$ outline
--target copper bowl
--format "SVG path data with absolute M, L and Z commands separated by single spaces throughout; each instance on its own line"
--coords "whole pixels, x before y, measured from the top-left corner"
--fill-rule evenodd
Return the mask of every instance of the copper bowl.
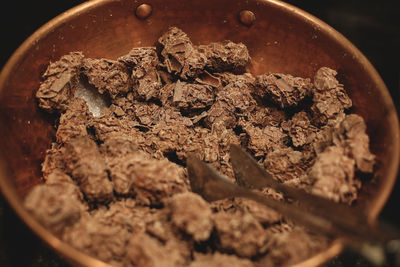
M 42 74 L 50 61 L 54 61 L 70 51 L 83 51 L 87 57 L 115 58 L 128 52 L 132 47 L 153 45 L 159 36 L 170 26 L 180 27 L 189 35 L 195 44 L 227 39 L 247 44 L 253 60 L 251 71 L 254 75 L 266 72 L 281 72 L 310 78 L 320 66 L 328 66 L 339 71 L 339 80 L 344 84 L 354 103 L 353 111 L 366 119 L 372 150 L 377 156 L 376 170 L 373 177 L 363 187 L 356 207 L 365 210 L 371 220 L 375 219 L 387 200 L 394 184 L 399 164 L 399 125 L 396 110 L 386 87 L 379 75 L 362 53 L 344 37 L 329 26 L 311 15 L 288 4 L 273 0 L 230 0 L 208 1 L 140 0 L 96 0 L 84 3 L 66 12 L 47 23 L 24 42 L 8 61 L 0 76 L 0 189 L 14 210 L 31 229 L 53 248 L 74 264 L 86 266 L 101 266 L 105 264 L 76 250 L 61 241 L 36 221 L 23 207 L 22 200 L 32 187 L 41 182 L 40 163 L 55 134 L 53 126 L 54 119 L 37 108 L 34 96 Z M 338 239 L 330 248 L 300 264 L 304 266 L 319 265 L 341 252 L 341 244 Z M 242 10 L 253 11 L 255 18 Z M 143 2 L 151 5 L 142 7 L 136 10 Z

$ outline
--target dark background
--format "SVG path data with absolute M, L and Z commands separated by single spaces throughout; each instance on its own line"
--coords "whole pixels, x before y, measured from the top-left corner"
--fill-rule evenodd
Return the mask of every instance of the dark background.
M 378 0 L 374 1 L 362 0 L 289 0 L 285 1 L 305 10 L 326 22 L 344 35 L 360 49 L 372 63 L 379 72 L 389 89 L 398 111 L 400 106 L 400 10 L 397 6 L 398 0 Z M 70 8 L 85 1 L 81 0 L 36 1 L 32 0 L 3 0 L 0 4 L 0 49 L 0 69 L 17 47 L 39 27 L 57 15 Z M 0 266 L 69 266 L 64 261 L 44 244 L 17 218 L 4 199 L 0 195 Z M 398 181 L 386 206 L 381 214 L 381 218 L 400 227 L 400 219 L 398 206 L 400 202 L 400 181 Z M 370 266 L 366 262 L 350 252 L 346 252 L 326 265 L 329 266 Z

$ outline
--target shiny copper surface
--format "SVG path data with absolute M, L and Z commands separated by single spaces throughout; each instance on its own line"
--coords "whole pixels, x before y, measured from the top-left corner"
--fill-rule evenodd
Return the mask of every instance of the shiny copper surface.
M 35 233 L 66 258 L 75 264 L 87 266 L 106 266 L 101 262 L 85 255 L 62 242 L 33 219 L 23 208 L 22 199 L 34 185 L 41 182 L 40 164 L 44 156 L 44 152 L 54 137 L 53 123 L 55 118 L 38 109 L 33 95 L 40 82 L 40 78 L 48 63 L 71 51 L 83 51 L 87 57 L 115 58 L 126 53 L 133 47 L 153 45 L 162 32 L 170 26 L 181 27 L 196 44 L 227 39 L 247 44 L 253 60 L 251 70 L 253 74 L 268 72 L 281 72 L 310 78 L 320 66 L 327 66 L 338 70 L 340 80 L 348 91 L 354 103 L 353 111 L 363 116 L 366 120 L 371 141 L 371 149 L 378 156 L 375 174 L 363 187 L 358 205 L 360 209 L 365 209 L 371 220 L 375 218 L 385 203 L 392 189 L 398 169 L 400 148 L 399 124 L 394 105 L 382 80 L 368 60 L 345 38 L 320 20 L 292 6 L 273 0 L 242 0 L 197 1 L 159 0 L 139 1 L 127 0 L 93 0 L 71 9 L 46 24 L 25 41 L 10 59 L 0 74 L 0 181 L 0 188 L 5 197 L 16 212 Z M 340 252 L 341 246 L 339 239 L 332 247 L 299 265 L 306 266 L 321 264 Z M 257 18 L 250 27 L 240 24 L 239 17 L 242 10 L 250 10 Z M 143 3 L 152 5 L 152 13 L 147 19 L 139 19 L 135 16 L 137 7 Z
M 239 13 L 239 20 L 243 25 L 247 26 L 251 26 L 254 22 L 256 19 L 255 15 L 252 11 L 246 10 L 244 10 Z
M 152 13 L 152 9 L 151 5 L 147 4 L 142 4 L 137 7 L 135 12 L 136 16 L 140 19 L 144 19 L 148 18 L 151 14 Z

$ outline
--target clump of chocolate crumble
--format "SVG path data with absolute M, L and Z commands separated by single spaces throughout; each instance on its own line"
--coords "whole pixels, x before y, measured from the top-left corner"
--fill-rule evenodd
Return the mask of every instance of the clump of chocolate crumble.
M 247 199 L 226 199 L 210 203 L 191 191 L 186 168 L 186 159 L 191 152 L 235 182 L 229 156 L 229 146 L 236 143 L 249 151 L 279 182 L 298 187 L 338 202 L 353 203 L 362 184 L 357 174 L 373 172 L 375 156 L 369 151 L 369 139 L 363 117 L 348 113 L 352 103 L 344 87 L 336 78 L 336 71 L 326 67 L 319 68 L 313 78 L 295 77 L 289 74 L 270 73 L 254 76 L 245 70 L 251 59 L 246 45 L 229 41 L 195 45 L 182 30 L 172 27 L 159 38 L 155 47 L 136 47 L 116 60 L 87 58 L 80 52 L 73 52 L 49 64 L 36 95 L 39 107 L 50 113 L 59 114 L 55 139 L 46 152 L 42 168 L 44 183 L 34 187 L 25 199 L 25 207 L 39 221 L 62 240 L 84 253 L 116 266 L 277 266 L 297 263 L 328 247 L 329 239 L 315 235 L 287 220 L 279 212 Z M 82 94 L 82 85 L 99 100 L 104 99 L 104 110 L 94 112 L 92 103 Z M 267 187 L 259 191 L 266 196 L 284 202 L 284 196 Z

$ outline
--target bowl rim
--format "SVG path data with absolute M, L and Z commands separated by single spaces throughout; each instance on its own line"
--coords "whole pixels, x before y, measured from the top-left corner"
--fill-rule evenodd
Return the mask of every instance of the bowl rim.
M 10 181 L 7 180 L 7 173 L 5 163 L 0 160 L 0 190 L 6 200 L 15 212 L 33 232 L 58 253 L 71 262 L 80 266 L 110 266 L 110 265 L 85 254 L 76 249 L 59 239 L 33 218 L 23 206 L 21 199 L 16 193 Z M 330 37 L 336 40 L 339 44 L 347 49 L 358 62 L 365 66 L 365 70 L 377 84 L 377 88 L 382 95 L 385 103 L 389 106 L 393 106 L 395 110 L 393 101 L 387 88 L 379 74 L 366 57 L 346 38 L 340 33 L 323 21 L 303 10 L 290 4 L 276 0 L 255 0 L 287 11 L 307 22 L 319 28 L 320 31 L 324 32 Z M 87 11 L 112 2 L 119 2 L 122 0 L 91 0 L 78 5 L 62 13 L 49 21 L 38 29 L 19 46 L 5 64 L 0 74 L 0 96 L 5 86 L 7 79 L 14 68 L 36 42 L 46 37 L 55 28 Z M 400 128 L 396 111 L 390 114 L 393 123 L 392 128 L 396 134 L 392 145 L 398 148 L 389 169 L 390 176 L 385 181 L 385 186 L 380 188 L 379 197 L 370 206 L 368 212 L 368 219 L 371 221 L 375 220 L 379 213 L 383 208 L 392 191 L 397 176 L 400 159 Z M 339 254 L 343 248 L 343 244 L 340 239 L 336 239 L 329 248 L 300 263 L 293 265 L 297 267 L 304 266 L 316 266 L 323 263 Z

